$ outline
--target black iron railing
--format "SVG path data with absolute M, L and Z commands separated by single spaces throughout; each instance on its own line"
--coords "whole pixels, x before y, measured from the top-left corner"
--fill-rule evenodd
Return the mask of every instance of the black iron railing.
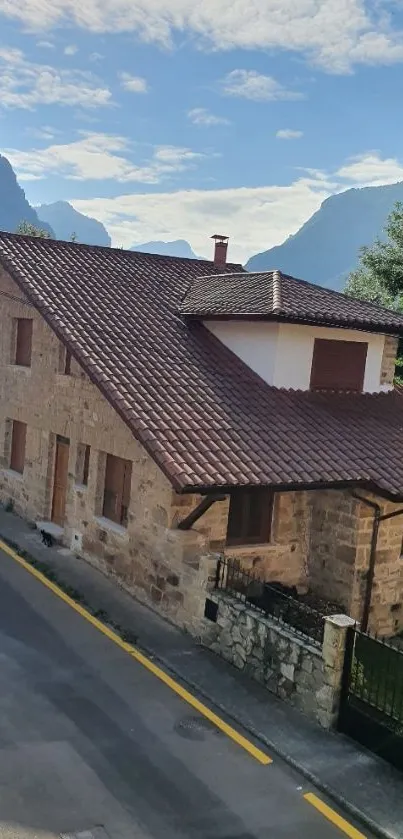
M 350 627 L 347 634 L 345 663 L 338 728 L 403 771 L 403 652 L 387 642 L 362 632 L 356 627 Z
M 324 629 L 324 615 L 299 599 L 295 589 L 295 597 L 287 593 L 287 587 L 279 583 L 269 584 L 259 578 L 251 572 L 242 569 L 238 560 L 234 559 L 221 557 L 218 561 L 216 575 L 216 588 L 225 592 L 263 614 L 286 626 L 301 638 L 306 639 L 318 646 L 322 646 Z

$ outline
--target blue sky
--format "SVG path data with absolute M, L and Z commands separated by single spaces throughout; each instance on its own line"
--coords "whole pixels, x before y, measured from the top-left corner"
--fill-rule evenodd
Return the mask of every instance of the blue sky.
M 211 250 L 210 235 L 216 232 L 231 235 L 231 258 L 241 260 L 284 239 L 301 225 L 329 194 L 354 186 L 387 183 L 403 179 L 401 95 L 403 54 L 403 5 L 400 0 L 261 0 L 204 0 L 200 6 L 190 0 L 7 0 L 0 0 L 0 150 L 10 159 L 32 204 L 64 199 L 106 223 L 116 245 L 128 246 L 154 239 L 187 238 L 196 252 L 208 257 Z

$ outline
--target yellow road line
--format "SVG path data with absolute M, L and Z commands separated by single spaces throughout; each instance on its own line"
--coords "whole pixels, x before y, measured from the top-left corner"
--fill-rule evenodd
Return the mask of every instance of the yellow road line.
M 110 629 L 86 609 L 63 592 L 61 588 L 21 557 L 11 548 L 0 539 L 0 550 L 7 554 L 54 594 L 62 600 L 114 643 L 130 655 L 139 663 L 213 724 L 260 763 L 266 765 L 273 763 L 271 758 L 212 711 L 136 648 L 132 645 L 123 641 L 117 633 Z
M 324 802 L 313 793 L 308 793 L 304 795 L 304 799 L 313 806 L 326 818 L 335 825 L 351 839 L 367 839 L 367 837 L 359 831 Z

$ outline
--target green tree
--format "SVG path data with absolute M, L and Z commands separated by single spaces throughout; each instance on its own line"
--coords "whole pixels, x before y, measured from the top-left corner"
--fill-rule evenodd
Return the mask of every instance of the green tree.
M 397 202 L 389 216 L 385 228 L 387 237 L 384 242 L 378 238 L 372 246 L 364 246 L 360 252 L 360 263 L 358 268 L 349 275 L 344 292 L 352 297 L 379 304 L 387 308 L 398 311 L 403 311 L 403 206 L 402 202 Z M 396 380 L 399 384 L 403 384 L 403 340 L 399 344 L 396 373 Z
M 386 241 L 382 241 L 378 238 L 372 246 L 364 246 L 360 252 L 360 263 L 358 268 L 350 274 L 344 291 L 350 296 L 379 304 L 395 310 L 403 311 L 403 204 L 398 201 L 389 216 L 385 228 L 387 236 Z
M 18 226 L 15 232 L 18 234 L 23 235 L 40 238 L 52 238 L 50 233 L 46 230 L 38 227 L 26 221 L 22 221 Z

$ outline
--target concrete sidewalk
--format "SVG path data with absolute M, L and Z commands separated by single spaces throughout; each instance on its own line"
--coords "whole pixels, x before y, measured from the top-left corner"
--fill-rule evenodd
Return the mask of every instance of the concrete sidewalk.
M 0 537 L 49 567 L 63 585 L 80 592 L 89 608 L 125 631 L 129 640 L 160 662 L 178 678 L 262 741 L 272 753 L 277 753 L 377 835 L 391 839 L 403 839 L 403 775 L 381 760 L 341 735 L 325 732 L 209 651 L 203 648 L 188 636 L 133 599 L 117 585 L 115 580 L 109 579 L 85 562 L 75 557 L 65 548 L 44 546 L 38 533 L 18 517 L 0 508 Z

